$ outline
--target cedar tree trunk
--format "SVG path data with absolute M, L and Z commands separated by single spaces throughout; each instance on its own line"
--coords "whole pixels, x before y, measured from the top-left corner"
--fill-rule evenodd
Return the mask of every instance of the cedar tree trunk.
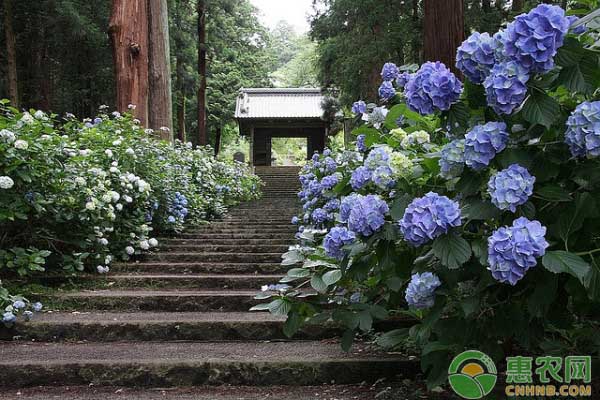
M 19 106 L 18 86 L 16 52 L 16 42 L 13 25 L 12 0 L 4 0 L 4 16 L 5 36 L 7 55 L 7 68 L 9 96 L 13 107 L 18 108 Z
M 455 66 L 457 48 L 460 46 L 464 39 L 464 5 L 463 0 L 424 0 L 424 55 L 425 61 L 441 61 L 455 73 L 459 73 Z
M 207 67 L 206 54 L 206 7 L 205 0 L 197 0 L 198 26 L 198 36 L 199 40 L 198 47 L 198 64 L 199 84 L 197 100 L 198 106 L 198 145 L 208 145 L 208 140 L 206 122 L 206 71 Z

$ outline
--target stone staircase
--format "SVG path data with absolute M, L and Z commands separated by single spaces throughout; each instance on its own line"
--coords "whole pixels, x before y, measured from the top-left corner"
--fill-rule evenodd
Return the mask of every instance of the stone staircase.
M 221 220 L 208 225 L 191 229 L 176 237 L 161 239 L 161 250 L 138 262 L 114 265 L 109 276 L 100 279 L 99 289 L 60 293 L 49 299 L 53 311 L 40 314 L 30 323 L 17 325 L 10 334 L 19 340 L 0 342 L 0 387 L 18 389 L 40 386 L 60 391 L 60 387 L 84 385 L 146 388 L 216 386 L 261 386 L 272 389 L 277 385 L 305 386 L 327 384 L 357 384 L 398 376 L 411 377 L 417 372 L 414 363 L 396 355 L 381 353 L 366 344 L 356 344 L 348 354 L 342 351 L 338 340 L 339 330 L 333 325 L 307 326 L 292 340 L 286 340 L 282 332 L 283 319 L 266 313 L 248 312 L 249 308 L 258 303 L 254 298 L 261 285 L 276 283 L 286 271 L 280 264 L 281 256 L 294 241 L 295 227 L 288 222 L 300 207 L 295 195 L 298 189 L 297 168 L 279 167 L 263 167 L 256 170 L 266 184 L 263 199 L 239 205 Z M 288 388 L 281 391 L 282 397 L 275 395 L 267 398 L 290 398 Z M 213 399 L 225 398 L 214 394 Z

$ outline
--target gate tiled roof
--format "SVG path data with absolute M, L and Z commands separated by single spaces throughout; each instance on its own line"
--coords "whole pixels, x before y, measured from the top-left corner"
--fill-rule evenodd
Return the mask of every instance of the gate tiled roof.
M 237 99 L 235 118 L 240 120 L 257 119 L 292 119 L 296 118 L 311 119 L 321 119 L 324 112 L 322 106 L 324 98 L 319 88 L 252 88 L 250 89 L 241 89 Z

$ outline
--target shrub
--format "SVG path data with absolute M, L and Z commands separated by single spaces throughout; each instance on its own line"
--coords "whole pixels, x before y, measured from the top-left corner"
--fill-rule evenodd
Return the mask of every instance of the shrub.
M 69 274 L 88 268 L 103 273 L 108 272 L 111 262 L 118 259 L 127 260 L 159 245 L 153 235 L 180 231 L 187 224 L 199 223 L 222 214 L 228 206 L 257 197 L 260 181 L 244 164 L 214 160 L 211 148 L 192 148 L 191 144 L 177 142 L 173 145 L 155 139 L 153 130 L 145 130 L 129 115 L 101 113 L 95 120 L 81 122 L 70 116 L 58 121 L 54 115 L 48 115 L 40 111 L 21 112 L 4 104 L 0 110 L 0 270 L 5 277 L 17 274 L 23 277 L 33 272 L 45 271 Z M 0 307 L 12 301 L 6 296 L 0 298 Z
M 295 288 L 274 294 L 269 308 L 288 316 L 284 332 L 292 335 L 303 323 L 332 320 L 348 328 L 341 341 L 347 349 L 358 332 L 370 332 L 374 320 L 397 317 L 414 319 L 414 327 L 384 333 L 377 341 L 390 348 L 410 341 L 421 349 L 421 363 L 431 387 L 444 383 L 449 360 L 463 349 L 478 348 L 500 361 L 507 354 L 526 351 L 598 353 L 597 339 L 600 293 L 600 135 L 598 91 L 600 54 L 589 46 L 597 40 L 598 32 L 577 30 L 566 35 L 567 19 L 559 7 L 543 5 L 509 25 L 506 33 L 472 36 L 459 48 L 458 66 L 472 82 L 461 83 L 440 63 L 427 63 L 405 84 L 397 82 L 398 94 L 383 107 L 355 105 L 356 121 L 357 150 L 333 154 L 338 166 L 329 172 L 317 167 L 325 156 L 316 156 L 302 169 L 300 177 L 306 224 L 298 229 L 299 244 L 285 254 L 284 265 L 294 265 L 282 282 L 312 286 L 313 296 Z M 341 203 L 338 211 L 317 225 L 310 214 L 335 199 Z M 522 45 L 541 23 L 539 40 L 548 45 L 543 52 Z M 327 189 L 320 182 L 337 173 L 339 184 Z M 382 167 L 394 180 L 385 180 Z M 549 17 L 556 23 L 544 24 Z

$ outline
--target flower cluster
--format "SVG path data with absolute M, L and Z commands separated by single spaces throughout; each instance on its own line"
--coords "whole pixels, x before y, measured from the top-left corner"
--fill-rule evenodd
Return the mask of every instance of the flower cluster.
M 362 134 L 357 136 L 356 145 L 356 147 L 358 151 L 363 153 L 367 151 L 368 148 L 367 147 L 365 143 L 366 137 L 366 135 Z
M 549 245 L 545 238 L 546 228 L 537 221 L 531 221 L 524 217 L 521 217 L 514 221 L 512 227 L 505 226 L 495 231 L 488 240 L 488 260 L 493 277 L 500 282 L 507 282 L 512 285 L 516 285 L 517 282 L 523 278 L 527 270 L 537 265 L 537 258 L 544 256 L 546 249 Z
M 488 105 L 493 108 L 496 113 L 501 114 L 511 114 L 525 99 L 527 92 L 527 83 L 530 77 L 529 72 L 526 68 L 514 61 L 508 61 L 494 65 L 489 75 L 484 82 L 484 84 Z
M 189 213 L 188 208 L 188 202 L 186 198 L 182 193 L 176 192 L 174 197 L 169 206 L 168 213 L 169 214 L 168 219 L 169 223 L 183 222 Z
M 406 241 L 416 247 L 420 246 L 448 232 L 453 227 L 461 226 L 461 213 L 458 203 L 438 194 L 433 192 L 429 192 L 423 197 L 414 199 L 409 205 L 405 211 L 403 218 L 399 222 L 400 229 Z
M 506 124 L 502 122 L 490 122 L 483 125 L 477 125 L 466 135 L 464 144 L 465 152 L 464 156 L 466 165 L 476 170 L 480 170 L 488 166 L 491 160 L 500 152 L 506 148 L 509 136 L 506 130 Z
M 564 38 L 568 31 L 571 23 L 565 15 L 564 11 L 561 7 L 545 4 L 541 4 L 527 14 L 518 15 L 514 21 L 509 24 L 504 32 L 500 36 L 503 46 L 504 55 L 517 63 L 528 71 L 546 73 L 554 67 L 554 57 L 559 49 L 563 44 Z
M 383 226 L 385 222 L 385 215 L 389 212 L 389 208 L 386 202 L 376 195 L 369 195 L 365 196 L 358 196 L 355 201 L 348 217 L 348 226 L 350 230 L 363 236 L 367 237 L 380 230 Z
M 354 190 L 359 190 L 366 186 L 370 182 L 372 178 L 372 170 L 364 166 L 359 167 L 353 171 L 351 176 L 350 183 Z
M 447 179 L 452 179 L 461 175 L 464 169 L 465 161 L 465 139 L 457 139 L 446 144 L 441 151 L 439 163 L 441 176 Z
M 515 213 L 518 206 L 525 204 L 533 193 L 533 188 L 536 178 L 529 173 L 527 169 L 517 164 L 512 164 L 507 169 L 500 171 L 491 177 L 488 183 L 488 192 L 491 197 L 492 203 L 502 210 L 509 210 Z
M 437 62 L 427 62 L 412 76 L 405 87 L 405 93 L 407 104 L 411 109 L 423 115 L 432 114 L 436 109 L 444 111 L 449 109 L 452 104 L 457 102 L 463 90 L 463 85 L 456 77 L 443 63 Z
M 356 234 L 344 227 L 333 227 L 325 237 L 323 243 L 324 248 L 327 255 L 333 258 L 340 259 L 344 257 L 345 253 L 343 249 L 344 246 L 351 244 L 356 240 Z
M 593 102 L 585 102 L 578 105 L 568 119 L 567 124 L 567 131 L 565 135 L 565 141 L 569 146 L 571 153 L 574 157 L 586 157 L 591 158 L 600 157 L 600 100 Z
M 366 113 L 367 109 L 367 106 L 365 102 L 361 100 L 356 102 L 355 102 L 352 107 L 352 112 L 357 115 Z
M 382 69 L 381 76 L 384 82 L 390 82 L 394 80 L 399 76 L 400 72 L 399 68 L 393 63 L 385 63 Z
M 468 79 L 477 84 L 481 84 L 489 74 L 496 61 L 495 56 L 499 45 L 498 41 L 487 33 L 474 32 L 462 44 L 458 49 L 457 56 L 456 66 Z
M 409 306 L 419 309 L 424 309 L 431 308 L 435 302 L 435 292 L 438 287 L 441 286 L 441 282 L 437 276 L 430 272 L 425 272 L 421 274 L 417 273 L 413 274 L 407 288 L 405 295 L 405 299 Z

